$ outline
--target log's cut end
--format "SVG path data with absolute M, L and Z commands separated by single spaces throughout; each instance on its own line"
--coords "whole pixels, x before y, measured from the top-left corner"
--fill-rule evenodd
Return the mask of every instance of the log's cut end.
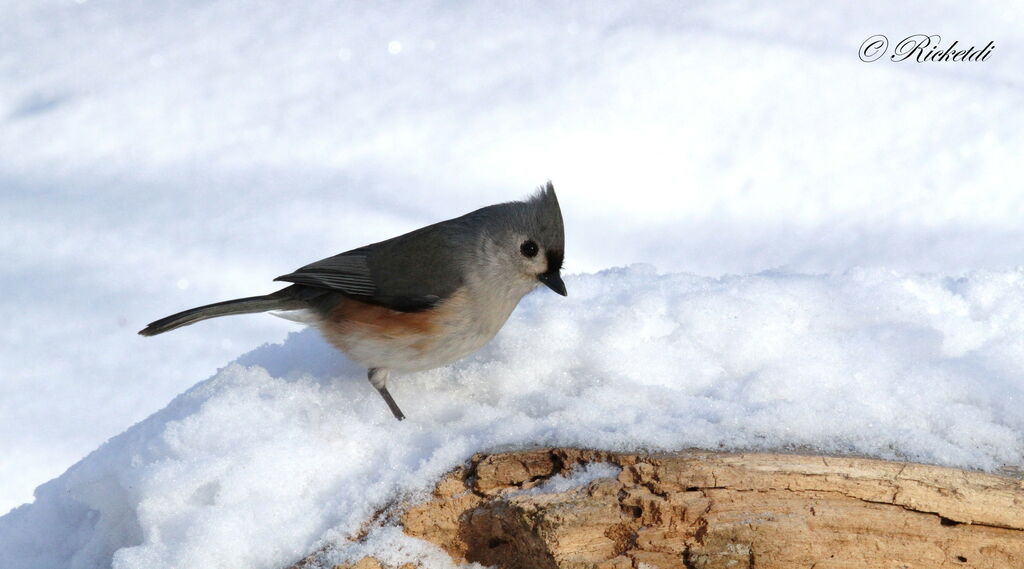
M 478 456 L 440 481 L 431 500 L 407 509 L 400 519 L 406 533 L 439 545 L 455 559 L 508 569 L 793 569 L 928 569 L 951 568 L 1004 569 L 1024 568 L 1024 483 L 1017 479 L 948 468 L 865 459 L 771 454 L 735 454 L 697 451 L 658 455 L 612 453 L 574 449 L 546 449 Z M 618 468 L 591 469 L 607 474 L 603 477 L 571 476 L 588 463 L 607 463 Z M 376 567 L 376 561 L 368 558 L 351 567 Z M 556 485 L 552 478 L 569 475 Z

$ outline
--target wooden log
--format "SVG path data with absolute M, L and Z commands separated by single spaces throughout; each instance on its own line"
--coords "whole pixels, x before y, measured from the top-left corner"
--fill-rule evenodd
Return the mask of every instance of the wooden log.
M 695 451 L 653 455 L 569 449 L 542 449 L 476 456 L 469 465 L 453 471 L 438 484 L 431 500 L 408 508 L 400 520 L 407 534 L 438 544 L 457 561 L 468 561 L 510 569 L 788 569 L 792 568 L 835 569 L 1024 569 L 1024 483 L 1015 478 L 941 467 L 857 458 Z M 549 494 L 526 491 L 591 462 L 607 462 L 620 468 L 616 477 L 592 480 L 579 487 Z

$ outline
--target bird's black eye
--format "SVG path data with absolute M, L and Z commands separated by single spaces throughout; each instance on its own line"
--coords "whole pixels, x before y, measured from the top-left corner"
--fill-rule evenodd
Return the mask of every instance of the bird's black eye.
M 521 244 L 520 249 L 521 253 L 525 256 L 531 258 L 535 257 L 539 251 L 539 247 L 535 242 L 531 240 L 527 240 Z

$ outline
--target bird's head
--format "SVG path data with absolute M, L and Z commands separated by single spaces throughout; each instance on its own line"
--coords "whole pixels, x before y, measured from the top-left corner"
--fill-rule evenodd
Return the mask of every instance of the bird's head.
M 491 236 L 497 246 L 497 254 L 502 260 L 502 264 L 510 275 L 529 283 L 543 284 L 560 295 L 567 296 L 566 287 L 561 277 L 564 255 L 564 230 L 562 216 L 553 185 L 550 181 L 525 201 L 500 204 L 495 211 L 495 230 Z

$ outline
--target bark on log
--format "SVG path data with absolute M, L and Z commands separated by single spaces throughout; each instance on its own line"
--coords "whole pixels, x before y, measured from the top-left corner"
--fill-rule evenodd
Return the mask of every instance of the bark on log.
M 400 519 L 406 533 L 438 544 L 454 558 L 510 569 L 669 569 L 936 569 L 941 568 L 1024 569 L 1024 484 L 1018 479 L 947 468 L 867 459 L 773 454 L 737 454 L 696 451 L 657 455 L 614 453 L 574 449 L 545 449 L 478 456 L 440 481 L 430 502 L 410 507 Z M 616 478 L 599 479 L 565 492 L 536 494 L 522 492 L 589 462 L 609 462 L 623 468 Z

